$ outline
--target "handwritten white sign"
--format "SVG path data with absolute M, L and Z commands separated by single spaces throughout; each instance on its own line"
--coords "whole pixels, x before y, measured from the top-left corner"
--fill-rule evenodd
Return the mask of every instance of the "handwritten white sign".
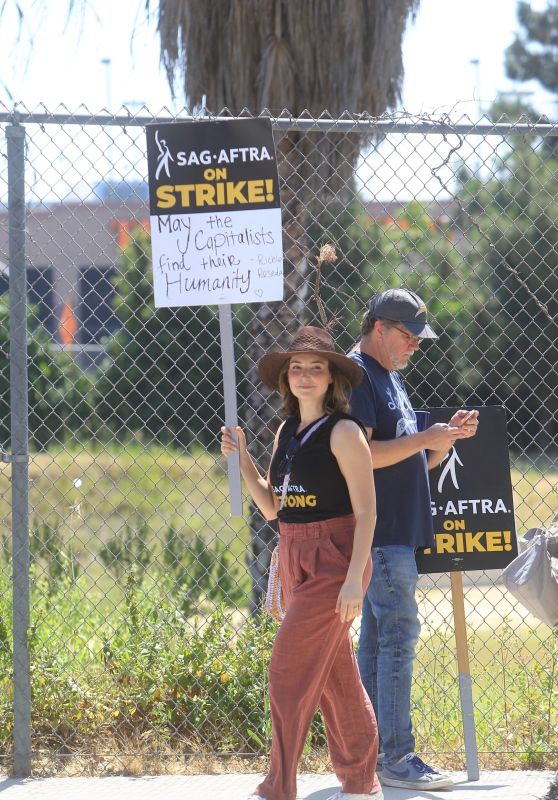
M 283 259 L 281 239 L 281 216 L 278 208 L 258 211 L 215 212 L 203 214 L 155 216 L 151 218 L 155 306 L 172 306 L 263 302 L 283 299 Z

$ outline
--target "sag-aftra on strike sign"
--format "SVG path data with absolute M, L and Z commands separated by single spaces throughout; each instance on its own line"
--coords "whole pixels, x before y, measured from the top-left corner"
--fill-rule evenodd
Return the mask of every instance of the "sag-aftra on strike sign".
M 418 551 L 417 564 L 420 573 L 433 573 L 455 571 L 501 569 L 513 560 L 517 554 L 513 501 L 505 413 L 501 406 L 479 407 L 479 428 L 474 437 L 457 441 L 441 464 L 430 472 L 431 507 L 434 526 L 435 546 L 432 550 Z M 447 422 L 457 409 L 447 408 L 430 410 L 430 423 Z
M 180 306 L 264 302 L 283 299 L 283 259 L 280 203 L 277 165 L 270 119 L 219 120 L 197 121 L 146 126 L 155 306 Z

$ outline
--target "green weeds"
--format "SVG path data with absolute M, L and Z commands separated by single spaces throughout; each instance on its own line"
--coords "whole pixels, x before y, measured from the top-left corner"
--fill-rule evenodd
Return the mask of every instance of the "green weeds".
M 112 446 L 34 454 L 30 467 L 30 503 L 33 510 L 31 538 L 31 637 L 33 751 L 54 757 L 93 753 L 254 754 L 268 753 L 271 733 L 266 691 L 267 668 L 276 625 L 265 617 L 246 619 L 250 583 L 243 560 L 249 541 L 246 519 L 230 519 L 225 472 L 210 452 L 184 454 L 131 442 L 124 448 Z M 477 735 L 481 762 L 499 757 L 498 766 L 553 766 L 558 752 L 558 635 L 542 628 L 535 631 L 502 622 L 494 631 L 485 626 L 469 637 Z M 416 733 L 420 752 L 435 753 L 439 762 L 462 767 L 463 739 L 454 641 L 450 624 L 427 628 L 419 646 L 413 698 Z M 0 538 L 0 756 L 12 751 L 12 622 L 9 538 L 9 466 L 0 471 L 0 517 L 5 523 Z M 551 506 L 551 479 L 529 474 L 518 480 L 514 471 L 518 519 L 527 527 L 534 523 L 534 493 Z M 305 748 L 306 754 L 324 753 L 325 732 L 318 714 Z

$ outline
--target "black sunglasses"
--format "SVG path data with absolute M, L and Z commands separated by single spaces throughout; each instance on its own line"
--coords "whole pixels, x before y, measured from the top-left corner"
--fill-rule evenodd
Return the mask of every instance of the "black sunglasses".
M 283 458 L 278 468 L 278 473 L 279 477 L 283 477 L 291 472 L 293 460 L 300 447 L 301 441 L 293 437 L 288 444 Z
M 420 337 L 411 333 L 407 330 L 400 328 L 395 321 L 387 320 L 380 320 L 389 327 L 398 331 L 409 341 L 418 344 L 422 343 Z

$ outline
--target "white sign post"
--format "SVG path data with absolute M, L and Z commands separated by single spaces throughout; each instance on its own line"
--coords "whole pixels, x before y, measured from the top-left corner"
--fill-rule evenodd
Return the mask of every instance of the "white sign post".
M 225 410 L 225 425 L 230 428 L 234 428 L 237 424 L 237 414 L 234 349 L 231 305 L 219 305 L 220 335 L 223 375 Z M 230 494 L 230 510 L 232 516 L 242 516 L 242 500 L 240 471 L 238 454 L 233 454 L 227 458 L 227 464 Z
M 219 312 L 226 427 L 237 426 L 235 366 L 231 304 L 269 302 L 283 299 L 283 266 L 282 233 L 277 166 L 270 119 L 252 119 L 216 121 L 207 120 L 147 126 L 147 141 L 154 296 L 156 308 L 218 304 Z M 241 483 L 238 459 L 237 455 L 228 457 L 228 468 L 232 516 L 242 515 Z

